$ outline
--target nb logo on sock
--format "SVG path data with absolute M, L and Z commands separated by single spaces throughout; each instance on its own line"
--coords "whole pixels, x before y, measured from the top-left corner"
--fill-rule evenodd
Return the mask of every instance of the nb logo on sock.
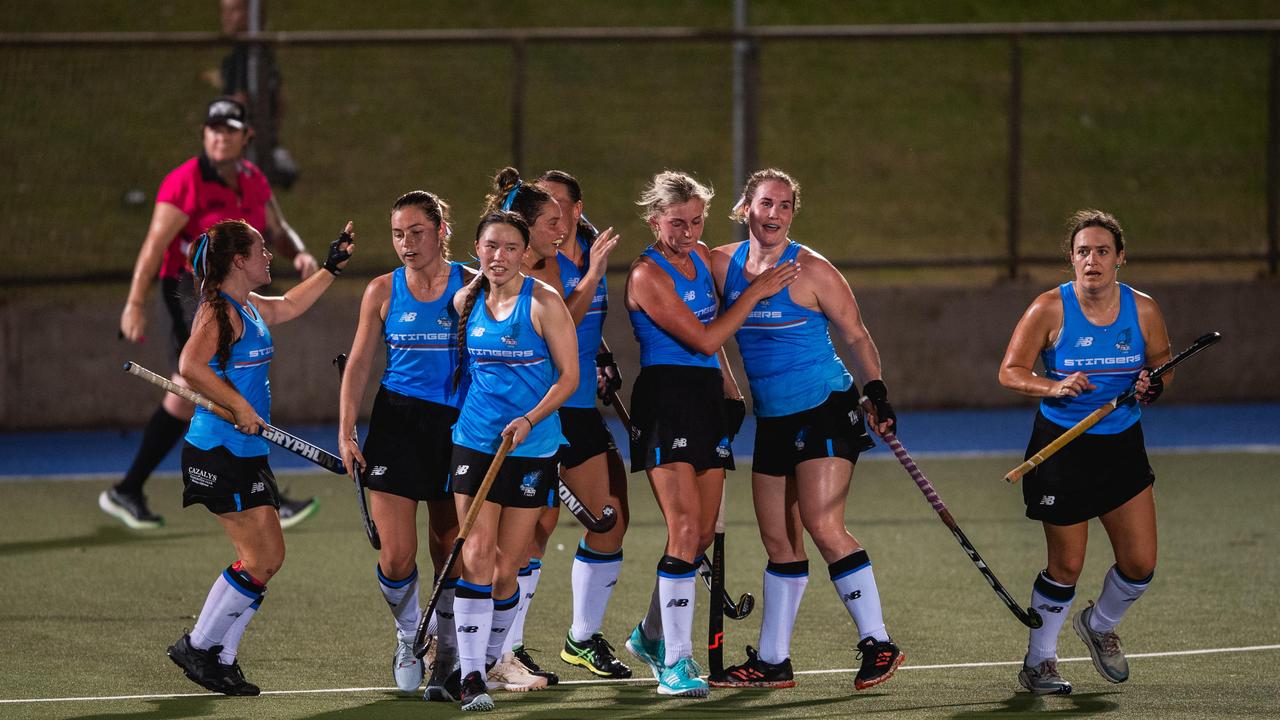
M 1061 613 L 1063 609 L 1063 606 L 1054 606 L 1046 604 L 1041 605 L 1036 607 L 1039 609 L 1054 613 Z
M 686 607 L 689 603 L 688 599 L 684 598 L 677 599 L 672 599 L 667 603 L 666 607 Z
M 849 593 L 844 595 L 843 598 L 846 600 L 852 601 L 860 599 L 861 595 L 860 589 L 858 590 L 854 590 Z
M 466 625 L 464 626 L 458 626 L 457 629 L 459 632 L 470 633 L 474 634 L 478 632 L 478 626 L 472 625 Z

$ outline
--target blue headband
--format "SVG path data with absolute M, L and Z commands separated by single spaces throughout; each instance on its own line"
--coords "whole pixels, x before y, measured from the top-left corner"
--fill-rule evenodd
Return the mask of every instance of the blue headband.
M 210 238 L 207 233 L 203 233 L 199 238 L 196 250 L 192 257 L 193 272 L 197 277 L 202 278 L 207 275 L 207 257 L 206 252 L 208 243 Z
M 504 211 L 510 211 L 519 190 L 522 184 L 522 180 L 517 180 L 515 184 L 507 194 L 502 203 L 501 208 Z

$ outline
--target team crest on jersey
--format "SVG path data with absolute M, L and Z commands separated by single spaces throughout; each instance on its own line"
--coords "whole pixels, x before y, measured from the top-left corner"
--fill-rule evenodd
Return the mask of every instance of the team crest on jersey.
M 716 450 L 717 455 L 722 458 L 728 458 L 732 453 L 730 439 L 726 436 L 724 436 L 717 445 Z
M 453 326 L 453 321 L 447 309 L 440 313 L 436 320 L 436 324 L 440 327 L 445 328 L 449 328 Z
M 402 313 L 399 319 L 400 322 L 413 322 L 416 318 L 417 312 L 412 311 Z
M 1079 348 L 1084 347 L 1090 347 L 1093 343 L 1094 338 L 1091 336 L 1083 336 L 1077 338 L 1075 342 L 1075 347 Z
M 794 446 L 797 451 L 802 451 L 806 445 L 806 436 L 808 428 L 807 427 L 801 429 L 796 435 L 794 441 Z
M 1132 328 L 1125 328 L 1120 334 L 1115 344 L 1116 349 L 1122 352 L 1126 352 L 1130 351 L 1132 332 Z
M 505 345 L 509 347 L 514 347 L 519 343 L 520 325 L 516 323 L 509 326 L 508 333 L 500 337 L 500 341 Z
M 539 480 L 542 474 L 542 470 L 535 470 L 525 475 L 522 479 L 520 489 L 525 497 L 533 497 L 536 493 Z

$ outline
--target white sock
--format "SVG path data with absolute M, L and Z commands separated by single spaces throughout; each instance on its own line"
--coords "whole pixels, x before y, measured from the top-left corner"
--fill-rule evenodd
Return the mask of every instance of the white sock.
M 658 589 L 661 606 L 661 616 L 665 649 L 664 665 L 670 667 L 683 658 L 692 656 L 692 632 L 695 601 L 696 565 L 670 556 L 664 556 L 658 566 Z
M 458 654 L 456 635 L 455 610 L 454 611 L 457 579 L 446 580 L 441 591 L 433 617 L 437 620 L 437 658 L 448 658 L 451 662 Z
M 219 663 L 229 665 L 235 663 L 238 652 L 238 648 L 246 628 L 259 609 L 265 596 L 265 592 L 245 610 L 241 614 L 226 632 L 222 641 L 223 650 L 219 654 Z
M 1044 661 L 1056 659 L 1057 638 L 1064 623 L 1068 616 L 1075 592 L 1075 585 L 1064 585 L 1051 579 L 1046 571 L 1042 571 L 1035 580 L 1030 605 L 1039 612 L 1044 624 L 1039 628 L 1031 629 L 1029 633 L 1028 652 L 1023 664 L 1029 667 L 1035 667 Z
M 869 558 L 864 549 L 860 549 L 829 565 L 829 574 L 838 594 L 859 631 L 860 641 L 872 637 L 881 642 L 890 640 L 884 624 L 880 598 Z
M 454 605 L 458 654 L 461 670 L 461 676 L 464 678 L 474 671 L 478 671 L 482 678 L 487 676 L 486 664 L 486 652 L 492 625 L 494 604 L 492 598 L 490 585 L 474 585 L 459 579 L 457 586 Z
M 225 569 L 215 580 L 210 590 L 195 626 L 190 633 L 190 640 L 193 647 L 203 650 L 222 643 L 228 631 L 236 621 L 266 590 L 265 586 L 258 584 L 245 572 L 232 565 Z
M 605 613 L 614 587 L 619 577 L 623 556 L 622 550 L 608 554 L 598 553 L 587 547 L 585 539 L 580 542 L 572 567 L 571 580 L 573 592 L 573 620 L 569 633 L 574 642 L 583 642 L 601 630 Z
M 416 566 L 408 577 L 398 580 L 390 580 L 376 564 L 376 574 L 382 593 L 392 612 L 399 637 L 411 637 L 415 635 L 420 618 L 418 572 Z
M 765 662 L 772 664 L 781 663 L 789 657 L 790 642 L 797 612 L 809 579 L 808 560 L 789 563 L 768 562 L 763 575 L 763 616 L 759 639 L 759 658 Z
M 516 614 L 503 646 L 503 652 L 511 651 L 515 648 L 523 646 L 523 630 L 526 618 L 540 578 L 541 570 L 541 561 L 537 558 L 531 558 L 528 565 L 520 570 L 517 577 L 519 587 L 520 599 Z
M 508 598 L 503 600 L 494 600 L 492 622 L 486 650 L 487 661 L 496 663 L 508 650 L 504 645 L 508 639 L 509 631 L 518 613 L 518 609 L 521 593 L 518 587 L 515 592 Z
M 1096 632 L 1112 632 L 1122 619 L 1125 613 L 1144 593 L 1152 580 L 1153 573 L 1142 580 L 1133 580 L 1126 577 L 1113 565 L 1106 575 L 1102 592 L 1090 616 L 1089 625 Z

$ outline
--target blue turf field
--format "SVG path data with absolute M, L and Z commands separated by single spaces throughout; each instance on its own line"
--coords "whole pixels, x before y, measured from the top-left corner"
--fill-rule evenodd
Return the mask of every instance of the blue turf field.
M 1248 449 L 1280 451 L 1280 404 L 1226 405 L 1157 405 L 1144 409 L 1143 423 L 1148 447 L 1153 450 Z M 0 478 L 118 476 L 127 468 L 139 441 L 140 430 L 98 431 L 22 433 L 0 433 Z M 1022 454 L 1029 436 L 1032 407 L 1012 409 L 956 411 L 901 412 L 899 417 L 903 427 L 900 439 L 912 454 Z M 286 429 L 324 448 L 334 448 L 334 426 L 299 426 Z M 315 466 L 288 452 L 273 448 L 271 462 L 274 470 L 311 469 Z M 751 456 L 754 423 L 749 417 L 734 450 L 738 456 Z M 159 472 L 179 472 L 178 453 L 175 449 L 160 466 Z M 611 411 L 606 412 L 617 439 L 626 437 Z M 882 445 L 871 452 L 888 454 Z

